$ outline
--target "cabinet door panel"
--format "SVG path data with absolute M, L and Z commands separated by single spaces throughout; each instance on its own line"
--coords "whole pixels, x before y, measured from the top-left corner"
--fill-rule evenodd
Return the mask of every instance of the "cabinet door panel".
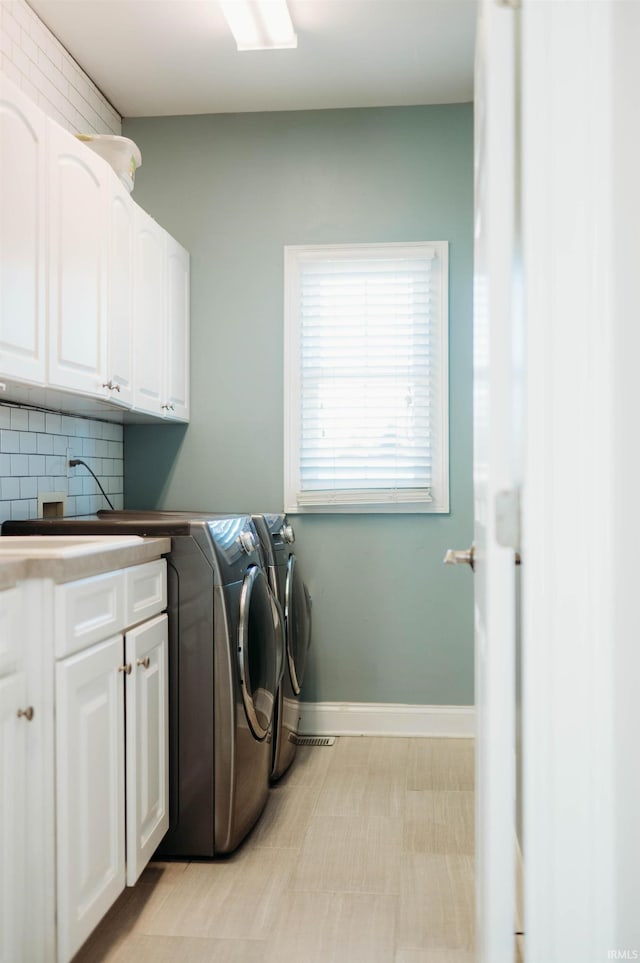
M 167 607 L 166 578 L 166 570 L 167 564 L 165 559 L 157 559 L 150 562 L 129 567 L 125 571 L 125 625 L 133 626 L 161 613 Z
M 124 789 L 124 765 L 123 674 L 117 670 L 121 664 L 123 645 L 121 636 L 117 636 L 56 664 L 56 750 L 57 778 L 56 797 L 57 831 L 58 954 L 61 960 L 69 960 L 110 907 L 124 887 L 125 833 L 123 805 Z
M 158 415 L 162 414 L 164 371 L 165 291 L 164 256 L 164 231 L 145 212 L 138 208 L 135 213 L 134 282 L 134 404 L 137 409 Z
M 0 960 L 9 962 L 25 959 L 26 890 L 25 885 L 26 784 L 25 774 L 27 719 L 17 716 L 18 709 L 25 708 L 26 686 L 24 673 L 17 673 L 0 680 L 0 935 Z
M 167 252 L 167 304 L 166 335 L 166 391 L 167 417 L 185 421 L 189 419 L 189 385 L 190 283 L 189 254 L 168 234 L 166 238 Z
M 105 162 L 52 121 L 48 121 L 49 169 L 49 382 L 53 385 L 95 396 L 105 396 L 106 364 L 106 249 L 107 225 L 106 184 L 109 172 Z
M 20 589 L 16 587 L 0 592 L 0 676 L 16 671 L 23 651 L 23 642 L 21 630 L 21 619 L 20 615 L 21 597 Z
M 43 385 L 46 375 L 45 330 L 45 162 L 45 116 L 10 82 L 0 74 L 0 376 Z
M 167 616 L 161 615 L 129 631 L 125 638 L 126 661 L 133 666 L 132 674 L 127 678 L 126 695 L 127 825 L 127 885 L 134 885 L 168 828 L 168 690 L 167 681 L 168 661 Z
M 108 389 L 110 401 L 129 407 L 133 404 L 133 275 L 134 203 L 115 175 L 111 179 L 109 200 L 110 210 L 110 243 L 108 273 L 108 347 L 107 380 L 113 387 Z
M 125 626 L 125 574 L 121 571 L 112 571 L 55 586 L 54 650 L 57 658 L 65 657 L 77 651 L 84 650 L 108 636 L 122 632 Z

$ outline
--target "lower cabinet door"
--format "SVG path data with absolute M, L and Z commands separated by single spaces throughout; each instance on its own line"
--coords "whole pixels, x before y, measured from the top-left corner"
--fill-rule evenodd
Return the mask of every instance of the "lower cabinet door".
M 124 767 L 124 668 L 122 664 L 123 638 L 119 635 L 59 662 L 56 667 L 56 755 L 57 765 L 56 810 L 58 963 L 67 963 L 110 907 L 125 886 Z
M 160 615 L 127 632 L 125 638 L 126 662 L 132 666 L 132 673 L 127 677 L 126 692 L 126 755 L 127 885 L 133 886 L 169 827 L 168 800 L 168 652 L 167 615 Z
M 24 673 L 16 673 L 0 680 L 0 960 L 8 963 L 25 959 L 27 913 L 25 883 L 26 784 L 25 779 L 26 739 L 26 716 L 18 717 L 18 711 L 25 708 L 26 683 Z

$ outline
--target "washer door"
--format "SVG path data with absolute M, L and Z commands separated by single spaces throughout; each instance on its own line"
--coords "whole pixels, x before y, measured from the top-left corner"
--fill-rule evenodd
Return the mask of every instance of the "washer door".
M 293 690 L 296 696 L 300 693 L 304 675 L 311 630 L 310 601 L 294 554 L 290 554 L 288 562 L 285 590 L 285 630 L 286 650 L 290 676 Z
M 239 679 L 246 715 L 253 734 L 260 740 L 267 735 L 272 722 L 277 691 L 282 671 L 282 652 L 281 629 L 278 610 L 263 569 L 253 565 L 249 570 L 243 582 L 240 599 L 240 614 L 238 636 L 238 661 Z

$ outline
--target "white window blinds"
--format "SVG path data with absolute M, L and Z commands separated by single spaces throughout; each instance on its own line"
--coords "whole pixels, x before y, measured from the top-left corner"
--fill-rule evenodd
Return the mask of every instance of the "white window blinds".
M 288 248 L 286 254 L 287 294 L 287 482 L 287 511 L 326 510 L 448 510 L 443 454 L 446 450 L 446 291 L 446 243 L 398 245 L 361 245 L 352 247 Z

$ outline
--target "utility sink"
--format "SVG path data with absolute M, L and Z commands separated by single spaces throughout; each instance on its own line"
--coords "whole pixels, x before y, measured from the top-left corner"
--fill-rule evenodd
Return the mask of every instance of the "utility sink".
M 0 537 L 0 558 L 5 556 L 28 558 L 72 558 L 99 552 L 129 547 L 142 543 L 142 537 L 135 535 L 92 535 L 4 536 Z

